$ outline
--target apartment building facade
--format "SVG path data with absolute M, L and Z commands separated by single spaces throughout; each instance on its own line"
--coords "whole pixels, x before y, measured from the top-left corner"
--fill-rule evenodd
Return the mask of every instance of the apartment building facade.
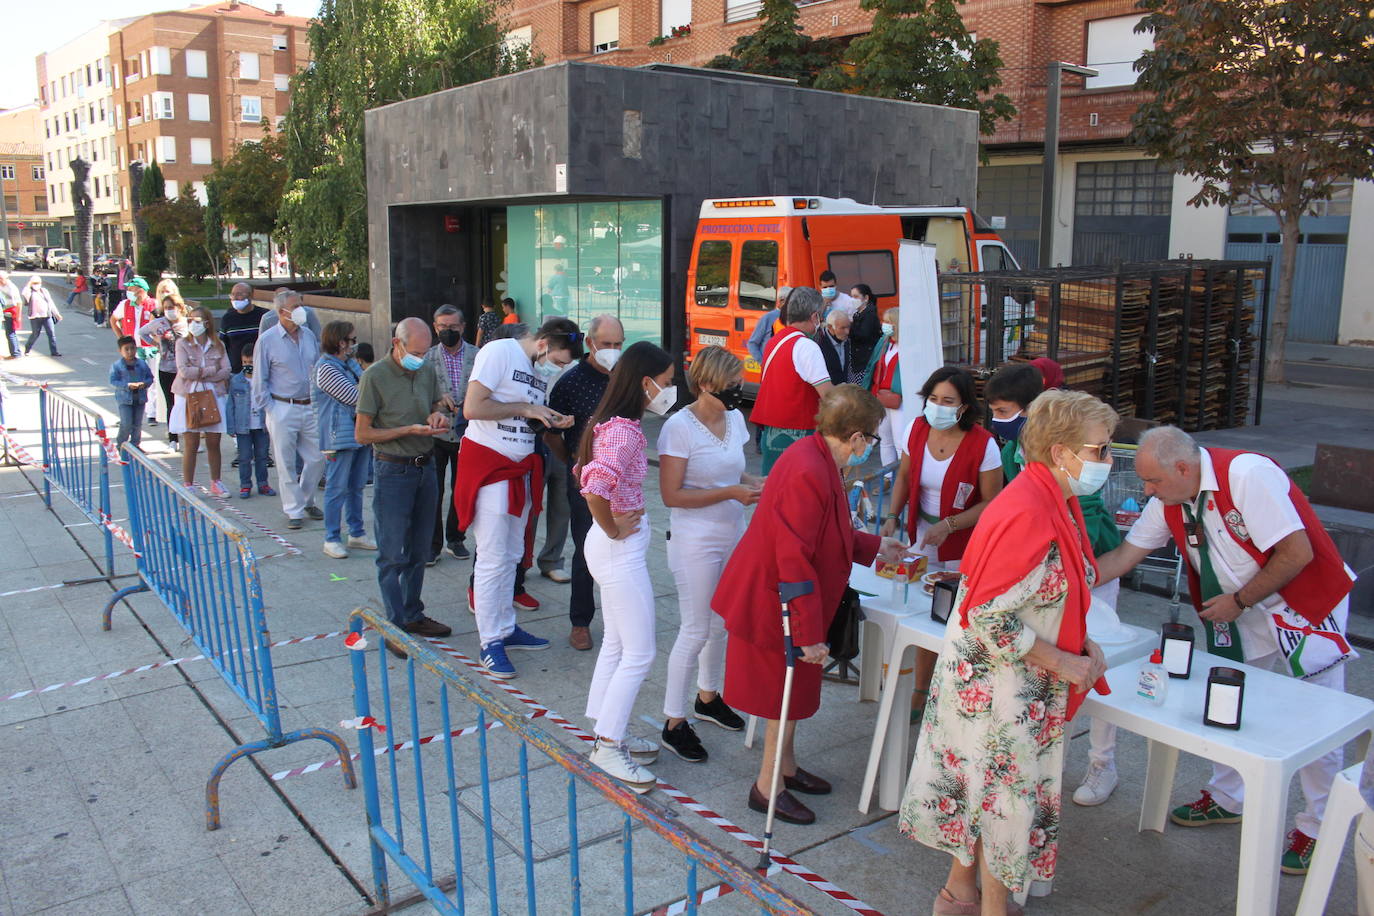
M 158 13 L 105 23 L 59 50 L 40 55 L 37 62 L 43 115 L 56 171 L 49 183 L 50 200 L 67 236 L 75 231 L 70 202 L 70 171 L 64 167 L 75 152 L 92 162 L 92 194 L 96 207 L 96 250 L 117 253 L 131 252 L 134 244 L 129 163 L 156 161 L 163 173 L 168 198 L 190 193 L 205 201 L 204 179 L 215 161 L 226 157 L 240 143 L 261 141 L 266 131 L 279 125 L 289 104 L 290 77 L 308 62 L 307 19 L 286 15 L 279 4 L 274 12 L 231 0 L 223 4 Z
M 49 245 L 47 227 L 55 224 L 49 213 L 37 105 L 26 105 L 18 108 L 0 111 L 0 188 L 3 192 L 4 212 L 10 244 L 13 250 L 25 245 Z
M 1082 264 L 1176 256 L 1278 258 L 1278 222 L 1255 205 L 1194 208 L 1186 205 L 1197 189 L 1192 179 L 1172 173 L 1130 144 L 1131 117 L 1145 96 L 1134 89 L 1134 61 L 1153 43 L 1149 34 L 1134 31 L 1141 18 L 1133 0 L 966 0 L 959 9 L 971 34 L 998 41 L 1003 62 L 1002 89 L 1017 105 L 1018 115 L 984 140 L 989 162 L 980 168 L 976 208 L 996 225 L 1021 263 Z M 515 0 L 509 11 L 507 41 L 527 43 L 549 62 L 580 59 L 630 67 L 658 61 L 700 67 L 756 28 L 761 0 Z M 1374 244 L 1374 182 L 1356 178 L 1342 185 L 1334 199 L 1303 220 L 1291 336 L 1316 342 L 1374 344 L 1374 262 L 1356 255 Z M 1097 68 L 1098 77 L 1064 77 L 1059 120 L 1060 154 L 1054 164 L 1056 210 L 1050 253 L 1042 260 L 1039 248 L 1039 217 L 1043 175 L 1048 65 L 1057 60 Z M 870 31 L 872 18 L 856 0 L 816 0 L 798 4 L 801 24 L 808 35 L 848 40 Z M 816 127 L 843 131 L 842 123 Z

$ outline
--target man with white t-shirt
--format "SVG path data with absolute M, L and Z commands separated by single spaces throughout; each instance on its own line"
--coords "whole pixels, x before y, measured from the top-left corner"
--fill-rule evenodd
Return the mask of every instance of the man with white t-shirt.
M 822 314 L 822 319 L 826 318 L 831 310 L 842 310 L 851 319 L 859 304 L 858 300 L 837 288 L 837 279 L 833 271 L 825 270 L 818 276 L 818 287 L 825 304 Z
M 506 653 L 509 649 L 546 649 L 550 643 L 517 627 L 513 603 L 516 563 L 530 566 L 535 526 L 543 493 L 543 466 L 534 446 L 535 436 L 548 428 L 565 429 L 573 420 L 546 407 L 548 383 L 582 354 L 582 335 L 573 321 L 558 317 L 547 320 L 535 335 L 522 325 L 507 326 L 508 337 L 490 342 L 480 350 L 473 365 L 462 410 L 468 422 L 459 453 L 454 495 L 461 528 L 474 537 L 473 609 L 477 619 L 482 663 L 496 677 L 511 678 L 517 674 Z
M 783 306 L 784 329 L 769 341 L 764 351 L 760 387 L 750 419 L 762 427 L 761 451 L 763 456 L 762 473 L 767 475 L 778 458 L 790 445 L 812 434 L 815 429 L 815 417 L 821 396 L 833 386 L 823 353 L 812 337 L 820 323 L 820 313 L 824 306 L 821 294 L 812 287 L 799 287 L 791 291 Z
M 1152 551 L 1174 540 L 1188 562 L 1189 591 L 1206 635 L 1207 652 L 1263 668 L 1281 664 L 1290 674 L 1314 684 L 1344 691 L 1345 662 L 1357 657 L 1345 635 L 1353 575 L 1303 495 L 1279 466 L 1263 455 L 1212 448 L 1202 450 L 1185 431 L 1161 426 L 1141 436 L 1135 468 L 1151 499 L 1121 546 L 1099 559 L 1099 584 L 1129 572 Z M 1342 752 L 1337 749 L 1298 771 L 1308 808 L 1297 815 L 1280 865 L 1283 873 L 1306 874 L 1332 782 L 1342 764 Z M 1241 821 L 1245 785 L 1235 769 L 1214 764 L 1212 780 L 1196 802 L 1174 809 L 1170 819 L 1179 826 L 1200 827 Z M 1264 716 L 1268 710 L 1246 708 L 1249 716 Z

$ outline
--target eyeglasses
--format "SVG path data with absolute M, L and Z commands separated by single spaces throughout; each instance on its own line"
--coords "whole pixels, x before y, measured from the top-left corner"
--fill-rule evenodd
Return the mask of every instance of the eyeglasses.
M 864 436 L 866 440 L 870 440 L 876 445 L 882 442 L 880 435 L 864 433 L 860 432 L 859 434 Z
M 345 343 L 353 344 L 357 344 L 357 337 L 349 337 L 344 339 Z
M 1096 461 L 1104 462 L 1111 458 L 1111 443 L 1086 443 L 1081 447 L 1094 450 L 1094 456 Z

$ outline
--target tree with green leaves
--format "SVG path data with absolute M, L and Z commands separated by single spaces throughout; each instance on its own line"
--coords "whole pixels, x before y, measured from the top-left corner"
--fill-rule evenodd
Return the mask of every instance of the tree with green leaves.
M 1137 61 L 1138 88 L 1154 94 L 1134 115 L 1134 139 L 1168 166 L 1201 180 L 1201 187 L 1188 204 L 1226 206 L 1243 198 L 1257 201 L 1273 213 L 1281 226 L 1281 250 L 1277 292 L 1270 317 L 1265 373 L 1270 381 L 1282 381 L 1285 345 L 1291 312 L 1300 218 L 1318 201 L 1329 200 L 1338 181 L 1369 176 L 1374 170 L 1374 23 L 1366 0 L 1140 0 L 1147 14 L 1138 29 L 1154 31 L 1154 47 Z
M 963 0 L 861 0 L 861 8 L 873 14 L 872 30 L 851 42 L 843 61 L 817 78 L 816 87 L 879 97 L 977 110 L 982 135 L 993 134 L 998 121 L 1011 120 L 1017 111 L 1009 96 L 994 90 L 1002 83 L 999 72 L 1003 66 L 996 40 L 972 38 L 958 10 Z
M 161 200 L 146 205 L 141 212 L 151 234 L 165 239 L 174 271 L 178 277 L 200 281 L 211 273 L 211 264 L 206 251 L 205 220 L 204 208 L 193 194 L 184 194 L 172 200 Z
M 293 264 L 306 272 L 334 276 L 338 293 L 361 298 L 369 294 L 364 112 L 374 107 L 521 70 L 538 63 L 525 45 L 506 46 L 497 0 L 325 0 L 309 31 L 312 64 L 292 78 L 292 102 L 284 130 L 288 183 L 277 226 L 287 240 Z
M 287 171 L 284 155 L 284 140 L 269 130 L 260 142 L 239 144 L 227 158 L 216 162 L 208 181 L 217 187 L 217 203 L 223 220 L 249 236 L 250 276 L 252 257 L 252 236 L 257 235 L 270 235 L 276 227 L 287 181 Z
M 154 159 L 144 170 L 139 192 L 141 206 L 140 217 L 147 225 L 146 237 L 138 252 L 137 270 L 139 274 L 155 284 L 169 265 L 166 236 L 147 223 L 149 208 L 166 201 L 165 182 L 161 168 Z
M 737 39 L 729 54 L 717 56 L 707 63 L 708 68 L 731 70 L 792 79 L 802 86 L 811 87 L 820 74 L 836 63 L 843 47 L 831 39 L 816 39 L 804 34 L 798 9 L 793 0 L 763 0 L 757 29 Z
M 220 282 L 226 255 L 223 214 L 220 199 L 219 184 L 213 173 L 206 178 L 206 202 L 203 212 L 203 231 L 205 242 L 205 253 L 216 282 L 216 293 L 220 292 Z

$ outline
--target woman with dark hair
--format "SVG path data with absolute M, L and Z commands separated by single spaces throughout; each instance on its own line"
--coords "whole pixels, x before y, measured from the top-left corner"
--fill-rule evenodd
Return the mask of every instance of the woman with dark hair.
M 828 654 L 827 633 L 848 582 L 852 563 L 871 564 L 877 554 L 895 562 L 906 549 L 900 542 L 854 529 L 841 476 L 842 469 L 862 465 L 870 456 L 884 409 L 871 393 L 852 383 L 832 387 L 821 397 L 814 433 L 788 447 L 774 467 L 746 532 L 726 564 L 712 599 L 712 609 L 724 619 L 728 634 L 724 696 L 729 707 L 767 720 L 763 753 L 758 776 L 751 783 L 746 804 L 754 811 L 767 811 L 772 785 L 773 762 L 781 741 L 783 783 L 777 796 L 776 816 L 787 823 L 811 824 L 816 815 L 791 793 L 822 794 L 832 791 L 828 781 L 799 767 L 793 746 L 797 721 L 813 716 L 819 708 L 823 666 Z M 782 583 L 811 585 L 810 591 L 788 602 L 793 643 L 800 651 L 784 728 L 780 726 L 786 665 L 779 588 Z
M 973 377 L 965 369 L 946 366 L 935 370 L 922 387 L 923 414 L 911 423 L 896 445 L 902 457 L 893 485 L 889 514 L 883 522 L 882 532 L 889 535 L 898 529 L 905 508 L 907 530 L 915 551 L 927 555 L 933 569 L 957 570 L 975 524 L 989 502 L 1003 487 L 1001 458 L 994 439 L 978 422 L 981 412 L 976 401 Z M 918 711 L 923 708 L 936 654 L 917 648 L 915 672 Z
M 320 448 L 326 457 L 324 513 L 325 538 L 322 550 L 326 556 L 340 560 L 349 556 L 348 547 L 364 550 L 377 550 L 377 544 L 367 537 L 363 521 L 363 493 L 370 465 L 367 460 L 371 450 L 359 444 L 355 432 L 360 380 L 364 370 L 354 357 L 357 340 L 353 323 L 333 320 L 322 328 L 319 359 L 315 365 L 312 400 L 316 416 Z M 346 547 L 342 535 L 343 521 L 348 523 L 349 534 Z
M 653 344 L 641 340 L 625 349 L 612 372 L 606 392 L 583 432 L 575 472 L 595 523 L 587 535 L 584 549 L 589 570 L 601 588 L 604 637 L 588 693 L 587 716 L 595 722 L 596 743 L 590 761 L 640 794 L 652 789 L 656 777 L 641 765 L 657 759 L 658 744 L 626 733 L 634 702 L 655 657 L 655 601 L 645 556 L 650 540 L 642 484 L 647 472 L 647 441 L 640 424 L 646 408 L 662 417 L 676 403 L 672 356 Z
M 850 381 L 862 385 L 871 356 L 882 335 L 881 322 L 877 302 L 868 284 L 858 283 L 851 288 L 850 295 L 857 303 L 851 317 L 852 323 L 850 332 L 851 350 L 851 362 Z

